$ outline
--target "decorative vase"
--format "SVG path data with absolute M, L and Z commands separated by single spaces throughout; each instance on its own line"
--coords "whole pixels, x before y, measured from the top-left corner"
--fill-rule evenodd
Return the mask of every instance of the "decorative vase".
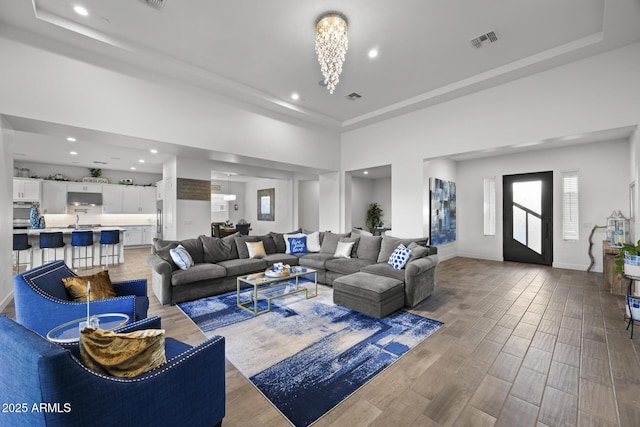
M 31 229 L 35 229 L 39 228 L 39 211 L 38 207 L 34 206 L 30 208 L 30 224 L 29 226 Z
M 45 229 L 46 227 L 45 218 L 44 216 L 40 216 L 38 220 L 38 228 L 41 229 Z

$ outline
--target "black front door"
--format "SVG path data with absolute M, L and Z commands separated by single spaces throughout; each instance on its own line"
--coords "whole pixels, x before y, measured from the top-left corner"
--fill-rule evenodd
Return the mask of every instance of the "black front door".
M 503 176 L 503 257 L 505 261 L 511 261 L 551 265 L 553 260 L 553 172 L 541 172 Z

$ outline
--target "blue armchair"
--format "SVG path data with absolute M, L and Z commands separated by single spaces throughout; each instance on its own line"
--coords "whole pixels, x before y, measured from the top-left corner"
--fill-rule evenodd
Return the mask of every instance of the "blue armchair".
M 17 322 L 44 336 L 53 328 L 63 323 L 86 316 L 86 303 L 71 301 L 63 284 L 62 277 L 77 276 L 63 261 L 59 260 L 37 267 L 14 276 L 14 300 Z M 90 308 L 92 314 L 113 313 L 123 313 L 128 315 L 131 322 L 146 318 L 149 305 L 149 300 L 147 296 L 147 279 L 134 280 L 113 283 L 117 297 L 101 300 L 91 301 Z
M 0 366 L 0 401 L 7 405 L 7 412 L 0 414 L 1 425 L 63 427 L 99 425 L 119 427 L 135 425 L 144 426 L 176 426 L 183 425 L 192 427 L 220 425 L 225 414 L 225 344 L 223 336 L 212 337 L 194 348 L 176 340 L 166 337 L 165 352 L 168 362 L 159 368 L 133 378 L 119 378 L 102 375 L 85 368 L 77 358 L 78 345 L 59 346 L 47 340 L 3 315 L 0 315 L 0 350 L 2 362 Z M 153 317 L 127 326 L 118 331 L 126 332 L 137 329 L 160 328 L 160 318 Z

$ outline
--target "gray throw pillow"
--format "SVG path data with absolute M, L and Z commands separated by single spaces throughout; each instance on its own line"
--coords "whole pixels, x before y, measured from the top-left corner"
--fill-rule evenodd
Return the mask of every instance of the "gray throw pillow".
M 277 253 L 277 251 L 275 243 L 271 234 L 266 234 L 268 235 L 258 236 L 254 236 L 256 237 L 263 242 L 264 250 L 265 248 L 265 253 L 268 255 L 272 254 Z
M 356 254 L 357 258 L 366 260 L 374 262 L 378 262 L 377 261 L 381 248 L 382 236 L 374 236 L 360 235 L 360 239 L 356 250 Z
M 201 235 L 199 237 L 203 244 L 204 262 L 209 263 L 216 263 L 227 260 L 231 258 L 232 247 L 231 242 L 235 248 L 235 242 L 226 240 L 220 238 Z
M 199 238 L 193 238 L 180 241 L 180 244 L 188 251 L 192 258 L 195 264 L 202 263 L 204 262 L 204 254 L 202 242 Z
M 352 237 L 353 235 L 368 236 L 372 236 L 374 235 L 370 232 L 362 229 L 356 228 L 352 228 L 351 233 Z
M 429 255 L 429 249 L 416 243 L 417 242 L 411 242 L 407 248 L 411 250 L 410 258 L 410 262 L 412 260 L 421 258 L 426 256 Z
M 324 232 L 323 240 L 322 240 L 320 253 L 324 253 L 333 255 L 335 253 L 340 237 L 340 236 L 331 232 Z
M 398 245 L 402 243 L 406 248 L 413 242 L 421 246 L 426 246 L 427 238 L 421 237 L 415 238 L 403 239 L 395 237 L 385 235 L 383 237 L 379 256 L 377 262 L 387 262 L 389 258 Z
M 153 249 L 154 253 L 164 260 L 168 262 L 171 266 L 173 270 L 177 270 L 178 268 L 174 262 L 170 254 L 170 250 L 175 248 L 179 245 L 179 241 L 173 241 L 161 240 L 154 237 L 153 244 Z

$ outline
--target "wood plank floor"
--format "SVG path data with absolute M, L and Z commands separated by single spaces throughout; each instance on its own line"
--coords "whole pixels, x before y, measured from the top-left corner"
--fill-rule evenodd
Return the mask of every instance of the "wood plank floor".
M 551 268 L 533 265 L 456 258 L 441 263 L 438 268 L 438 283 L 435 294 L 411 311 L 445 322 L 445 326 L 319 420 L 315 426 L 604 426 L 640 426 L 640 365 L 638 356 L 640 331 L 630 340 L 623 321 L 624 297 L 609 294 L 603 287 L 602 274 Z M 289 424 L 254 387 L 231 364 L 227 362 L 227 414 L 224 420 L 226 426 L 281 426 Z M 193 345 L 205 339 L 196 326 L 175 306 L 161 306 L 149 288 L 151 302 L 150 315 L 160 315 L 168 334 Z M 150 280 L 150 271 L 145 260 L 149 249 L 127 249 L 125 264 L 108 268 L 113 280 L 145 277 Z M 4 312 L 12 317 L 14 312 L 11 305 Z

